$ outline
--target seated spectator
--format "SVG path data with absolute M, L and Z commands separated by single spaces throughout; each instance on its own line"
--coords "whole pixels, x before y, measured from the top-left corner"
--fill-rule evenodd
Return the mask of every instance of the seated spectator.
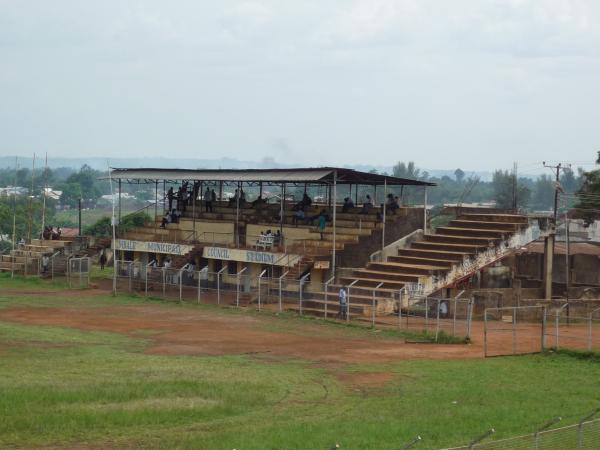
M 267 202 L 262 196 L 262 194 L 260 194 L 258 198 L 251 203 L 251 206 L 254 208 L 259 208 L 263 205 L 267 203 Z
M 395 211 L 399 208 L 398 199 L 398 197 L 394 197 L 393 194 L 388 194 L 386 204 L 386 211 L 391 213 L 395 215 Z
M 342 213 L 345 213 L 354 208 L 354 204 L 351 198 L 350 197 L 346 197 L 345 199 L 344 197 L 344 202 L 342 208 Z
M 166 225 L 172 222 L 172 218 L 171 214 L 167 212 L 162 219 L 160 227 L 162 228 L 166 228 Z

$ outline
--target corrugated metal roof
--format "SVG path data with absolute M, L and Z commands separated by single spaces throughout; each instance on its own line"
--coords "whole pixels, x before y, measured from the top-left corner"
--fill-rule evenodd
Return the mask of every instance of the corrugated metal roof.
M 382 185 L 386 182 L 390 185 L 422 185 L 435 186 L 435 184 L 416 180 L 400 178 L 342 168 L 321 167 L 323 168 L 268 169 L 200 169 L 196 170 L 186 169 L 134 168 L 115 168 L 111 170 L 112 178 L 139 182 L 160 180 L 181 181 L 179 180 L 239 182 L 260 182 L 277 184 L 282 183 L 319 183 L 332 184 L 336 171 L 338 184 L 353 184 Z

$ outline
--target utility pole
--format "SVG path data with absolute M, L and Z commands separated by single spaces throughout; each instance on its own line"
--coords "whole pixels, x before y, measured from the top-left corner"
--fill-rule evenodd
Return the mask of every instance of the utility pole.
M 517 195 L 518 188 L 517 167 L 517 162 L 514 162 L 513 171 L 512 195 L 512 207 L 515 212 L 517 211 L 518 200 Z
M 557 221 L 558 201 L 558 190 L 560 179 L 560 171 L 562 167 L 562 163 L 559 163 L 555 166 L 549 165 L 548 166 L 544 160 L 543 166 L 551 169 L 556 171 L 555 174 L 555 181 L 556 185 L 555 187 L 554 202 L 553 223 L 556 228 Z

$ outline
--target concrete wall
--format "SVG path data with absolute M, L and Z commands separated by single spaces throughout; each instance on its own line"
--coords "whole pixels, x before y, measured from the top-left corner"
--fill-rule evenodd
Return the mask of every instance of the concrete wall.
M 363 267 L 368 263 L 371 254 L 381 249 L 382 239 L 382 230 L 377 229 L 369 236 L 361 236 L 358 243 L 354 244 L 346 244 L 344 250 L 338 253 L 337 267 Z M 423 227 L 423 208 L 402 208 L 398 210 L 394 221 L 386 222 L 385 245 L 389 245 L 416 230 Z

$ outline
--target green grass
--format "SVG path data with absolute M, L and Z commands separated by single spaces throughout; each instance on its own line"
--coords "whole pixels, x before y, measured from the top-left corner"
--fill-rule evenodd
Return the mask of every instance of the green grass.
M 260 449 L 327 449 L 339 442 L 341 449 L 395 449 L 420 434 L 424 440 L 415 448 L 430 449 L 462 444 L 492 426 L 497 429 L 496 438 L 530 432 L 551 417 L 562 415 L 566 425 L 600 404 L 600 361 L 595 357 L 583 357 L 562 352 L 531 356 L 459 361 L 401 361 L 385 364 L 366 364 L 329 367 L 304 361 L 264 356 L 163 356 L 144 353 L 153 334 L 151 329 L 132 337 L 110 333 L 81 331 L 58 327 L 28 326 L 0 320 L 0 448 L 17 447 L 89 445 L 137 448 Z M 172 305 L 131 296 L 78 298 L 56 296 L 44 297 L 0 297 L 0 308 L 15 306 L 58 306 L 68 304 L 91 308 L 119 304 L 151 303 L 166 309 L 197 308 L 191 305 Z M 371 339 L 381 338 L 370 331 L 342 327 L 324 322 L 264 316 L 267 326 L 278 332 L 290 325 L 289 332 L 298 332 L 304 326 L 326 333 Z M 355 386 L 339 380 L 345 376 L 384 372 L 392 374 L 388 383 L 380 387 Z M 216 314 L 243 314 L 233 310 L 206 307 L 202 310 Z
M 45 279 L 42 279 L 36 276 L 24 276 L 16 274 L 11 277 L 11 272 L 0 272 L 0 296 L 2 292 L 1 288 L 10 289 L 36 289 L 45 291 L 50 290 L 58 290 L 65 289 L 67 286 L 66 282 L 57 280 L 53 281 Z

